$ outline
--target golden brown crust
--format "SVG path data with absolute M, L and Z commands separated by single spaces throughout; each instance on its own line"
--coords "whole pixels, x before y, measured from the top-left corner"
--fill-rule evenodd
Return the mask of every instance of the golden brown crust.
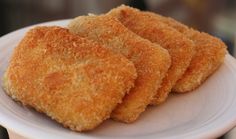
M 161 22 L 155 18 L 144 13 L 136 9 L 126 6 L 121 6 L 112 10 L 108 14 L 117 18 L 125 26 L 142 37 L 149 40 L 154 43 L 156 43 L 165 48 L 169 51 L 171 58 L 172 63 L 170 68 L 167 73 L 167 74 L 163 80 L 163 83 L 161 84 L 161 88 L 158 89 L 157 93 L 152 102 L 152 104 L 159 104 L 165 101 L 169 93 L 177 81 L 183 75 L 190 63 L 192 58 L 195 53 L 195 46 L 192 41 L 176 30 Z
M 4 88 L 9 95 L 16 100 L 20 101 L 25 105 L 33 107 L 37 110 L 46 114 L 65 126 L 77 131 L 91 130 L 98 125 L 104 120 L 109 118 L 110 114 L 117 104 L 121 102 L 124 95 L 134 85 L 134 81 L 136 77 L 136 70 L 132 62 L 128 61 L 124 56 L 115 53 L 88 40 L 72 34 L 66 29 L 58 27 L 36 27 L 28 32 L 16 49 L 15 49 L 8 68 L 4 76 Z
M 219 68 L 219 66 L 223 63 L 226 52 L 227 54 L 226 46 L 221 40 L 206 33 L 197 31 L 188 27 L 185 25 L 171 18 L 165 17 L 162 16 L 154 13 L 149 12 L 145 12 L 146 15 L 151 16 L 173 28 L 174 28 L 193 41 L 196 47 L 196 53 L 190 65 L 187 70 L 183 76 L 176 84 L 173 89 L 174 92 L 182 93 L 187 92 L 193 90 L 202 84 L 210 75 L 214 73 L 215 70 Z
M 144 111 L 146 107 L 150 102 L 152 98 L 156 93 L 156 91 L 160 84 L 166 72 L 170 65 L 170 58 L 168 52 L 162 48 L 158 45 L 154 44 L 147 40 L 142 38 L 135 34 L 130 31 L 126 28 L 117 20 L 107 15 L 102 15 L 100 16 L 84 16 L 78 17 L 71 21 L 69 25 L 69 30 L 72 32 L 77 34 L 99 42 L 100 43 L 115 51 L 124 55 L 133 62 L 137 70 L 138 76 L 135 83 L 135 87 L 131 89 L 128 95 L 126 95 L 121 104 L 116 108 L 112 114 L 112 118 L 117 120 L 129 123 L 137 119 L 140 114 Z

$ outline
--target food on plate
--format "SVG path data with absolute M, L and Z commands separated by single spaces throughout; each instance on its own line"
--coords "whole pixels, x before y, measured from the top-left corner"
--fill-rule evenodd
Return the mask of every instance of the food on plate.
M 122 5 L 112 10 L 105 14 L 99 15 L 80 16 L 72 20 L 68 25 L 68 29 L 56 26 L 39 26 L 29 30 L 15 49 L 13 53 L 3 78 L 3 86 L 7 94 L 15 100 L 40 112 L 44 113 L 64 126 L 76 131 L 85 131 L 93 129 L 110 117 L 115 120 L 127 123 L 131 123 L 138 119 L 141 114 L 150 103 L 156 105 L 165 102 L 170 92 L 185 93 L 193 90 L 200 86 L 206 79 L 218 69 L 223 62 L 227 52 L 226 46 L 221 40 L 206 33 L 195 30 L 171 18 L 165 17 L 154 13 L 141 11 L 137 9 Z
M 170 57 L 167 50 L 161 47 L 157 44 L 152 43 L 147 40 L 142 38 L 129 30 L 124 26 L 116 19 L 110 16 L 106 15 L 95 16 L 94 14 L 89 16 L 81 16 L 74 19 L 69 23 L 68 27 L 71 32 L 83 37 L 87 37 L 92 40 L 96 41 L 110 49 L 114 51 L 122 54 L 126 57 L 133 62 L 137 70 L 138 76 L 135 83 L 135 87 L 124 97 L 123 101 L 112 113 L 111 117 L 116 120 L 128 123 L 135 121 L 144 110 L 151 101 L 157 90 L 159 88 L 163 78 L 165 76 L 168 69 L 170 65 Z
M 160 44 L 163 48 L 167 49 L 171 57 L 171 66 L 168 71 L 161 85 L 153 99 L 151 104 L 159 104 L 163 102 L 167 99 L 168 95 L 178 79 L 180 79 L 185 72 L 194 56 L 195 52 L 195 46 L 193 42 L 178 31 L 171 27 L 161 22 L 155 18 L 144 13 L 137 9 L 122 5 L 122 6 L 111 10 L 108 14 L 116 18 L 126 27 L 137 34 L 144 38 L 149 40 L 154 43 Z
M 196 53 L 191 62 L 190 65 L 180 80 L 179 79 L 173 89 L 174 92 L 183 93 L 191 91 L 195 89 L 201 85 L 206 79 L 218 69 L 223 62 L 225 56 L 227 52 L 226 45 L 219 39 L 206 33 L 197 31 L 197 30 L 190 28 L 187 26 L 171 18 L 165 17 L 154 13 L 148 12 L 142 12 L 147 16 L 149 16 L 160 22 L 162 22 L 171 27 L 177 30 L 187 37 L 188 38 L 193 41 L 196 47 Z
M 4 76 L 4 87 L 8 95 L 9 95 L 14 99 L 21 102 L 24 105 L 32 107 L 39 111 L 44 113 L 56 121 L 73 130 L 79 131 L 90 130 L 98 126 L 101 122 L 110 117 L 110 114 L 117 104 L 122 102 L 122 99 L 127 92 L 134 86 L 134 82 L 137 76 L 136 70 L 132 62 L 131 62 L 122 55 L 113 52 L 108 49 L 86 39 L 72 34 L 67 29 L 53 26 L 55 27 L 37 27 L 30 30 L 15 49 L 12 56 L 8 67 Z

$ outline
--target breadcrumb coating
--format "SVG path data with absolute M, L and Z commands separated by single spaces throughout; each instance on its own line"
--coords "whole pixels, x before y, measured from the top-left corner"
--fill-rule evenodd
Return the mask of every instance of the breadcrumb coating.
M 193 42 L 181 33 L 156 19 L 142 12 L 137 9 L 126 6 L 123 5 L 110 11 L 108 14 L 116 18 L 125 26 L 132 31 L 144 38 L 149 40 L 154 43 L 160 44 L 163 48 L 167 49 L 171 57 L 171 62 L 172 60 L 171 66 L 168 71 L 161 85 L 161 88 L 158 89 L 156 94 L 151 103 L 155 105 L 162 103 L 166 100 L 173 87 L 176 83 L 178 79 L 180 79 L 185 72 L 194 56 L 195 52 L 195 46 Z
M 32 107 L 39 111 L 44 113 L 56 121 L 73 130 L 78 131 L 90 130 L 98 126 L 101 122 L 110 117 L 112 110 L 116 107 L 118 103 L 121 103 L 124 96 L 134 85 L 134 82 L 137 76 L 136 70 L 132 62 L 131 62 L 123 56 L 115 53 L 95 43 L 81 37 L 71 34 L 67 29 L 53 26 L 55 27 L 37 27 L 32 29 L 28 32 L 20 43 L 15 49 L 4 77 L 4 87 L 6 91 L 10 96 L 24 105 Z
M 133 62 L 137 70 L 138 76 L 135 83 L 135 87 L 124 97 L 123 101 L 112 113 L 111 117 L 116 120 L 128 123 L 135 121 L 144 110 L 151 101 L 157 90 L 159 88 L 163 78 L 165 76 L 168 69 L 170 65 L 170 57 L 167 50 L 164 49 L 158 45 L 151 42 L 147 40 L 142 38 L 129 30 L 118 21 L 110 16 L 106 15 L 101 15 L 99 16 L 81 16 L 76 18 L 71 21 L 68 27 L 71 32 L 98 42 L 114 51 L 122 54 L 126 57 Z
M 196 47 L 196 53 L 191 62 L 189 67 L 180 80 L 179 79 L 173 89 L 174 92 L 183 93 L 191 91 L 195 89 L 201 85 L 206 79 L 218 69 L 223 62 L 225 56 L 227 52 L 227 47 L 220 39 L 203 32 L 200 32 L 185 25 L 171 18 L 162 16 L 154 13 L 148 12 L 144 12 L 145 15 L 150 16 L 156 19 L 177 30 L 187 37 L 193 41 Z

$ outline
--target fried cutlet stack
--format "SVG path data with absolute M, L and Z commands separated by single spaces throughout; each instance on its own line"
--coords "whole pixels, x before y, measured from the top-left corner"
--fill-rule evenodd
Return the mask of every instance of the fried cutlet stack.
M 165 101 L 171 91 L 171 90 L 176 83 L 179 78 L 184 74 L 190 63 L 195 53 L 195 46 L 192 41 L 182 34 L 173 28 L 157 20 L 151 16 L 146 15 L 142 12 L 136 9 L 125 6 L 121 6 L 111 11 L 108 14 L 116 18 L 126 27 L 137 34 L 144 38 L 149 40 L 154 43 L 159 44 L 164 48 L 167 49 L 171 57 L 171 62 L 172 60 L 171 66 L 168 71 L 160 87 L 157 91 L 155 96 L 152 102 L 154 104 L 159 104 Z
M 171 66 L 179 64 L 178 62 L 175 62 L 175 58 L 180 59 L 171 53 L 178 53 L 185 54 L 183 49 L 177 48 L 179 44 L 181 48 L 185 46 L 176 38 L 180 34 L 193 42 L 196 52 L 193 56 L 191 62 L 186 71 L 178 80 L 172 87 L 172 91 L 179 93 L 183 93 L 191 91 L 197 88 L 203 82 L 220 66 L 224 59 L 226 52 L 227 54 L 226 46 L 221 40 L 206 33 L 198 31 L 188 27 L 177 21 L 171 18 L 166 17 L 150 12 L 144 12 L 137 9 L 123 5 L 112 10 L 108 13 L 119 20 L 123 24 L 128 28 L 139 35 L 153 42 L 160 44 L 167 49 L 172 57 L 172 64 Z M 165 46 L 172 42 L 169 40 L 175 41 L 174 42 L 176 46 L 175 48 L 168 47 Z M 164 39 L 165 35 L 169 33 L 172 37 L 168 40 Z M 169 28 L 178 31 L 178 33 L 170 33 Z M 153 99 L 153 103 L 158 104 L 158 97 Z M 157 97 L 158 96 L 163 93 L 157 93 Z M 184 59 L 178 60 L 180 61 Z
M 93 16 L 82 16 L 75 19 L 68 26 L 70 31 L 74 33 L 87 38 L 98 42 L 102 45 L 107 47 L 114 51 L 122 54 L 131 61 L 133 62 L 137 70 L 138 78 L 136 79 L 135 86 L 130 91 L 124 98 L 122 103 L 118 105 L 111 115 L 112 118 L 117 120 L 129 123 L 135 121 L 138 117 L 145 109 L 155 95 L 157 89 L 160 85 L 163 78 L 166 72 L 170 65 L 170 58 L 168 52 L 157 44 L 152 43 L 147 40 L 142 38 L 129 30 L 124 26 L 117 20 L 107 15 Z
M 179 93 L 183 93 L 191 91 L 195 89 L 201 85 L 208 77 L 216 71 L 223 62 L 225 56 L 227 52 L 226 45 L 219 39 L 204 32 L 200 32 L 185 25 L 171 18 L 162 16 L 154 13 L 148 12 L 143 12 L 146 16 L 150 16 L 154 18 L 158 21 L 164 23 L 169 26 L 177 30 L 188 38 L 194 42 L 196 49 L 196 53 L 191 62 L 187 70 L 182 77 L 181 77 L 173 88 L 173 91 Z
M 46 27 L 36 27 L 30 30 L 15 49 L 12 56 L 8 67 L 4 75 L 4 88 L 9 96 L 27 106 L 33 107 L 38 111 L 44 113 L 64 126 L 76 131 L 84 131 L 93 129 L 104 121 L 110 117 L 115 120 L 127 123 L 135 122 L 148 105 L 156 105 L 165 102 L 170 92 L 185 93 L 195 89 L 201 85 L 222 63 L 227 52 L 225 44 L 221 40 L 206 33 L 200 32 L 184 25 L 173 19 L 149 12 L 144 12 L 137 9 L 122 5 L 102 15 L 98 15 L 80 16 L 72 20 L 68 25 L 68 29 L 56 26 Z

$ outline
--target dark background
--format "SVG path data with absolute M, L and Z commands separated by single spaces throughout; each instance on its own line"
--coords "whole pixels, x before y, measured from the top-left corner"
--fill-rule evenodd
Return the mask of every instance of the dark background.
M 0 0 L 0 36 L 29 25 L 53 20 L 73 18 L 73 17 L 89 13 L 95 13 L 97 14 L 106 12 L 115 7 L 121 4 L 126 4 L 138 8 L 142 10 L 146 10 L 153 11 L 166 16 L 170 16 L 188 25 L 201 31 L 204 31 L 219 37 L 227 44 L 229 52 L 234 55 L 234 49 L 236 38 L 236 0 L 135 0 L 85 0 L 17 0 Z M 7 139 L 8 137 L 7 132 L 0 127 L 0 139 Z M 233 131 L 225 136 L 220 138 L 232 138 Z
M 209 33 L 220 37 L 228 45 L 230 53 L 232 54 L 234 50 L 233 51 L 234 42 L 236 39 L 235 35 L 236 25 L 236 0 L 135 0 L 85 0 L 19 0 L 0 0 L 0 36 L 10 32 L 17 29 L 30 25 L 42 22 L 61 19 L 65 19 L 72 18 L 76 16 L 85 14 L 90 13 L 94 13 L 98 14 L 100 13 L 107 12 L 108 10 L 121 4 L 128 4 L 143 10 L 148 10 L 156 12 L 166 16 L 170 16 L 190 26 L 195 28 Z

